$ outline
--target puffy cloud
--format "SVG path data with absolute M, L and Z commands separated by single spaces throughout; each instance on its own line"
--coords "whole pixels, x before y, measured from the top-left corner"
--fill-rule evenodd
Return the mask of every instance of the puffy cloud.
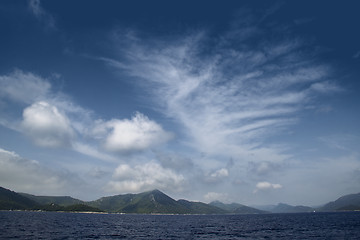
M 98 124 L 94 131 L 95 131 L 95 135 L 106 135 L 104 143 L 104 148 L 109 151 L 116 152 L 126 152 L 141 151 L 147 149 L 165 142 L 172 138 L 172 134 L 165 131 L 163 129 L 161 126 L 144 115 L 137 112 L 132 119 L 123 119 L 125 120 L 114 119 L 110 121 Z
M 22 103 L 30 104 L 37 100 L 41 100 L 43 98 L 49 93 L 51 86 L 49 82 L 38 76 L 31 73 L 26 73 L 20 70 L 16 70 L 8 75 L 0 76 L 0 98 L 8 98 L 15 101 Z
M 229 172 L 228 169 L 224 168 L 223 168 L 216 170 L 207 174 L 205 177 L 205 182 L 210 183 L 215 183 L 223 181 L 224 179 L 225 178 L 229 176 Z
M 256 189 L 254 190 L 254 194 L 255 193 L 261 190 L 263 190 L 278 189 L 282 188 L 282 185 L 278 184 L 275 184 L 265 181 L 262 182 L 258 182 L 256 185 Z
M 113 180 L 109 182 L 108 187 L 107 185 L 109 191 L 118 192 L 136 192 L 150 190 L 158 188 L 164 190 L 168 190 L 173 191 L 180 190 L 185 180 L 183 175 L 176 173 L 170 169 L 164 168 L 159 164 L 155 162 L 147 162 L 149 163 L 132 166 L 126 164 L 122 164 L 117 167 L 114 172 L 113 176 Z
M 16 191 L 25 192 L 35 194 L 48 194 L 46 195 L 52 194 L 57 195 L 65 193 L 65 189 L 72 185 L 67 182 L 71 177 L 67 175 L 63 176 L 60 174 L 49 169 L 42 167 L 37 161 L 24 159 L 15 153 L 0 148 L 0 180 L 1 186 L 9 188 Z
M 58 108 L 46 102 L 42 101 L 41 102 L 37 102 L 26 108 L 23 112 L 23 120 L 21 124 L 22 130 L 25 134 L 29 136 L 37 145 L 47 147 L 71 146 L 71 141 L 74 136 L 74 132 L 71 127 L 70 122 L 66 116 L 58 110 Z
M 223 168 L 220 169 L 210 174 L 210 177 L 215 178 L 220 178 L 227 177 L 229 174 L 227 169 Z

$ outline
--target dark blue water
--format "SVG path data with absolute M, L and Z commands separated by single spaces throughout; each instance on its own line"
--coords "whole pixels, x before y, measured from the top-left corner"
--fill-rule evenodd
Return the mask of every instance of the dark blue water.
M 2 211 L 0 215 L 0 239 L 7 239 L 360 239 L 360 212 L 335 213 L 275 214 L 253 215 L 134 215 L 100 214 L 40 212 L 12 212 Z

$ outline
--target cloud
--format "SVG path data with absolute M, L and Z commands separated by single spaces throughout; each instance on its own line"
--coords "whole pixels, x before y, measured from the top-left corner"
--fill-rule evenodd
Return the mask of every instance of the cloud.
M 258 192 L 259 191 L 275 189 L 279 189 L 282 188 L 282 185 L 278 184 L 274 184 L 266 181 L 262 182 L 258 182 L 256 185 L 256 190 L 255 188 L 254 193 Z
M 119 160 L 115 157 L 102 152 L 97 149 L 96 150 L 96 146 L 87 145 L 87 144 L 79 142 L 74 142 L 72 145 L 74 150 L 84 155 L 85 155 L 108 162 L 118 162 Z
M 210 174 L 210 177 L 215 178 L 221 178 L 229 176 L 229 173 L 227 169 L 223 168 L 221 168 Z
M 122 120 L 118 119 L 114 119 L 107 122 L 98 122 L 97 126 L 93 130 L 93 135 L 98 136 L 105 135 L 104 146 L 105 149 L 112 152 L 131 152 L 142 151 L 161 144 L 166 142 L 172 138 L 172 134 L 165 131 L 157 122 L 150 120 L 148 117 L 138 112 L 130 119 L 124 119 Z
M 173 170 L 162 167 L 161 165 L 152 161 L 147 163 L 133 166 L 133 167 L 127 164 L 122 164 L 117 167 L 114 172 L 112 182 L 111 180 L 106 188 L 110 191 L 119 193 L 132 192 L 138 192 L 142 191 L 151 190 L 157 188 L 164 190 L 175 191 L 180 191 L 184 183 L 185 179 L 183 175 L 175 173 Z
M 40 0 L 29 0 L 28 3 L 29 10 L 33 13 L 38 20 L 44 22 L 47 28 L 54 29 L 55 29 L 55 21 L 52 15 L 44 9 L 41 5 L 41 4 Z
M 46 80 L 40 77 L 29 72 L 24 72 L 18 69 L 8 75 L 0 76 L 0 99 L 3 98 L 11 99 L 13 101 L 20 103 L 30 104 L 37 100 L 42 100 L 48 95 L 51 88 L 51 84 Z
M 175 121 L 181 132 L 185 133 L 186 138 L 184 142 L 195 150 L 220 158 L 236 156 L 247 161 L 281 159 L 287 158 L 283 150 L 267 146 L 267 141 L 271 136 L 285 134 L 287 129 L 300 121 L 302 111 L 323 93 L 335 92 L 338 88 L 336 84 L 325 81 L 331 73 L 329 66 L 318 62 L 314 56 L 304 54 L 306 46 L 305 41 L 295 38 L 280 39 L 283 33 L 278 32 L 280 40 L 264 40 L 258 35 L 265 35 L 269 30 L 261 28 L 250 22 L 239 28 L 256 28 L 256 32 L 251 30 L 245 39 L 239 39 L 234 32 L 224 33 L 219 39 L 209 38 L 205 31 L 184 35 L 172 41 L 153 38 L 147 41 L 140 41 L 136 33 L 128 34 L 121 32 L 115 34 L 114 41 L 120 53 L 118 59 L 100 58 L 109 65 L 139 79 L 138 83 L 149 91 L 158 110 Z
M 356 59 L 360 57 L 360 51 L 359 51 L 357 52 L 353 55 L 353 58 Z
M 212 192 L 208 192 L 208 193 L 204 195 L 204 198 L 206 202 L 219 201 L 224 202 L 224 203 L 228 202 L 228 198 L 229 200 L 228 194 L 224 193 Z
M 43 195 L 51 195 L 68 194 L 72 190 L 72 186 L 81 186 L 81 181 L 71 174 L 66 172 L 62 173 L 56 172 L 50 169 L 41 166 L 39 162 L 32 160 L 25 159 L 15 153 L 0 148 L 0 178 L 1 186 L 9 188 L 16 191 L 29 193 Z
M 42 102 L 37 102 L 26 108 L 23 112 L 23 120 L 21 124 L 22 131 L 32 139 L 37 145 L 45 147 L 50 147 L 71 146 L 72 139 L 74 138 L 75 134 L 71 126 L 69 119 L 64 114 L 60 112 L 56 106 L 51 105 L 47 102 L 41 101 Z
M 163 167 L 172 169 L 176 171 L 187 171 L 193 168 L 194 168 L 194 164 L 192 160 L 190 158 L 180 155 L 182 154 L 176 153 L 165 153 L 157 151 L 156 152 L 156 157 Z
M 321 93 L 334 93 L 343 91 L 343 89 L 337 85 L 328 81 L 323 81 L 325 82 L 318 82 L 311 85 L 311 89 L 315 91 L 317 91 Z
M 261 161 L 263 162 L 248 162 L 250 174 L 251 173 L 260 176 L 268 175 L 274 172 L 283 170 L 284 167 L 283 167 L 281 162 Z
M 0 76 L 0 109 L 1 113 L 0 122 L 3 126 L 7 127 L 24 134 L 31 138 L 36 145 L 43 147 L 68 147 L 82 154 L 106 161 L 111 162 L 119 161 L 115 157 L 103 152 L 105 150 L 110 152 L 125 153 L 142 151 L 165 143 L 171 139 L 173 135 L 162 128 L 159 124 L 140 113 L 136 113 L 132 119 L 114 119 L 109 121 L 99 120 L 96 119 L 93 112 L 78 105 L 68 96 L 60 92 L 53 92 L 50 81 L 32 73 L 19 70 L 15 70 L 11 74 Z M 15 116 L 14 111 L 9 114 L 5 110 L 19 107 L 23 112 L 22 116 Z

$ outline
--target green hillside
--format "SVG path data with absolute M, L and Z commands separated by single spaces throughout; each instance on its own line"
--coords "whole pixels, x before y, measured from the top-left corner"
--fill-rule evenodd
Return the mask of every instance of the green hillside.
M 334 211 L 353 210 L 360 210 L 360 193 L 356 193 L 358 194 L 351 194 L 343 196 L 332 202 L 330 202 L 326 204 L 322 207 L 317 210 L 322 211 Z
M 200 202 L 193 202 L 185 200 L 178 200 L 178 204 L 179 203 L 191 211 L 188 213 L 199 214 L 224 214 L 228 213 L 227 211 L 222 209 L 215 206 L 214 206 Z
M 78 204 L 84 204 L 84 201 L 82 201 L 78 199 L 73 198 L 69 196 L 37 196 L 25 193 L 20 193 L 21 195 L 30 199 L 42 205 L 46 205 L 54 203 L 55 204 L 62 206 L 68 206 Z
M 173 199 L 158 190 L 151 191 L 137 194 L 118 195 L 110 197 L 104 197 L 92 202 L 89 202 L 88 205 L 107 211 L 111 212 L 134 213 L 172 213 L 176 214 L 189 213 L 189 209 L 183 206 Z
M 226 204 L 223 203 L 218 201 L 213 201 L 215 202 L 211 202 L 210 205 L 217 207 L 226 211 L 229 213 L 238 214 L 257 214 L 266 213 L 268 212 L 264 211 L 254 208 L 250 207 L 240 204 L 236 203 Z
M 36 202 L 10 190 L 0 187 L 0 210 L 25 210 L 37 208 L 40 206 Z

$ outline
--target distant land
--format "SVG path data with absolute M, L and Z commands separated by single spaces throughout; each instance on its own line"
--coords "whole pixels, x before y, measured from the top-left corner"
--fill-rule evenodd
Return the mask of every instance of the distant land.
M 195 202 L 182 199 L 175 200 L 162 192 L 158 190 L 154 190 L 136 194 L 128 194 L 103 197 L 97 200 L 88 202 L 73 198 L 69 196 L 37 196 L 26 193 L 18 193 L 2 187 L 0 187 L 0 210 L 29 210 L 77 212 L 97 212 L 120 213 L 143 214 L 253 214 L 276 213 L 292 213 L 322 211 L 324 212 L 335 211 L 360 211 L 360 193 L 347 195 L 341 197 L 318 208 L 313 208 L 306 206 L 292 206 L 287 204 L 281 203 L 277 205 L 259 206 L 255 208 L 236 203 L 227 204 L 217 201 L 212 202 L 208 204 L 200 202 Z

